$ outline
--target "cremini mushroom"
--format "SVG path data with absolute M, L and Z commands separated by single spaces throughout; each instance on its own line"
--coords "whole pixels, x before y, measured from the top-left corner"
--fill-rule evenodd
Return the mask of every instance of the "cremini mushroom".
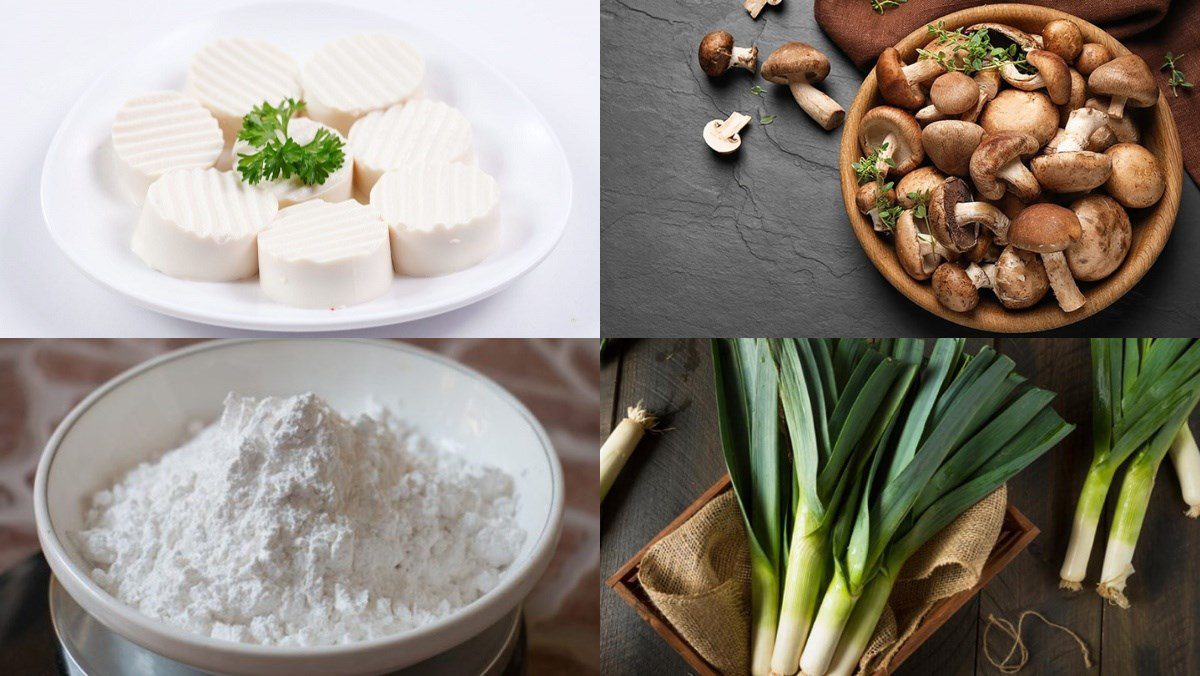
M 1041 92 L 1028 92 L 1012 89 L 1004 89 L 984 107 L 979 123 L 988 135 L 1004 132 L 1018 132 L 1028 134 L 1035 138 L 1039 147 L 1043 146 L 1053 138 L 1058 128 L 1058 111 L 1047 95 Z
M 902 176 L 918 166 L 924 159 L 924 153 L 921 142 L 921 130 L 914 117 L 902 109 L 890 106 L 879 106 L 869 110 L 862 118 L 859 129 L 859 145 L 864 155 L 869 155 L 879 149 L 877 165 L 880 175 Z
M 1112 172 L 1105 185 L 1105 191 L 1126 208 L 1145 208 L 1157 203 L 1165 191 L 1165 179 L 1161 164 L 1151 152 L 1142 146 L 1130 143 L 1118 143 L 1104 152 L 1112 160 Z
M 1069 246 L 1065 253 L 1068 265 L 1073 276 L 1080 281 L 1096 281 L 1111 275 L 1126 258 L 1131 244 L 1131 225 L 1127 213 L 1114 199 L 1103 195 L 1088 195 L 1073 202 L 1069 207 L 1076 215 L 1081 225 L 1081 237 Z
M 1035 253 L 1021 250 L 1009 245 L 1000 254 L 995 264 L 993 290 L 1003 306 L 1009 309 L 1023 309 L 1035 305 L 1045 296 L 1049 289 L 1049 282 L 1045 268 L 1039 256 Z
M 1107 128 L 1109 118 L 1104 111 L 1085 107 L 1081 107 L 1071 112 L 1065 126 L 1047 146 L 1047 152 L 1065 152 L 1088 149 L 1093 134 L 1099 129 Z
M 931 285 L 935 296 L 941 305 L 954 312 L 968 312 L 977 307 L 980 300 L 978 288 L 990 288 L 994 285 L 990 273 L 994 274 L 994 265 L 981 266 L 974 263 L 969 264 L 965 269 L 951 263 L 941 263 L 934 272 Z
M 1004 46 L 1005 41 L 1018 45 L 1024 51 L 1042 48 L 1040 36 L 1035 36 L 1010 25 L 991 22 L 972 24 L 961 31 L 967 34 L 972 34 L 982 29 L 988 29 L 989 37 L 999 35 L 1001 39 L 991 38 L 992 46 Z
M 926 154 L 937 168 L 949 175 L 960 176 L 968 176 L 972 154 L 980 144 L 984 134 L 983 128 L 976 124 L 959 120 L 942 120 L 929 124 L 921 133 L 921 142 Z
M 949 116 L 955 116 L 965 113 L 975 105 L 978 99 L 979 90 L 974 80 L 969 76 L 959 71 L 945 73 L 934 80 L 931 86 L 929 97 L 934 106 L 941 112 Z
M 703 131 L 703 137 L 707 145 L 713 150 L 721 154 L 729 154 L 734 152 L 741 146 L 740 130 L 746 126 L 751 120 L 750 116 L 735 111 L 725 120 L 715 119 L 706 124 Z
M 898 262 L 909 276 L 919 281 L 927 280 L 942 260 L 942 256 L 933 251 L 934 243 L 927 241 L 932 239 L 929 235 L 920 231 L 911 210 L 905 210 L 898 217 L 894 234 L 895 238 L 894 244 Z
M 1084 107 L 1087 97 L 1087 92 L 1086 79 L 1075 68 L 1069 69 L 1070 79 L 1070 96 L 1065 104 L 1058 106 L 1059 112 L 1059 122 L 1060 126 L 1065 126 L 1069 119 L 1070 113 L 1075 110 Z
M 1107 125 L 1116 138 L 1116 142 L 1125 143 L 1140 143 L 1140 131 L 1132 116 L 1126 115 L 1121 118 L 1114 118 L 1110 116 L 1107 119 Z M 1107 105 L 1095 98 L 1089 98 L 1086 103 L 1086 107 L 1103 111 L 1107 111 Z
M 1043 49 L 1054 53 L 1068 63 L 1072 63 L 1079 55 L 1083 46 L 1083 37 L 1081 31 L 1075 23 L 1066 19 L 1058 19 L 1049 22 L 1044 26 L 1041 33 L 1043 40 Z
M 889 47 L 882 51 L 877 61 L 875 72 L 880 94 L 885 101 L 899 107 L 914 110 L 919 108 L 925 103 L 925 96 L 920 86 L 947 71 L 935 59 L 918 59 L 914 64 L 906 65 L 895 48 Z
M 1087 77 L 1100 66 L 1108 62 L 1113 58 L 1111 52 L 1105 45 L 1098 43 L 1087 43 L 1082 46 L 1081 51 L 1075 62 L 1075 66 L 1083 76 Z
M 714 31 L 707 34 L 700 43 L 698 54 L 699 62 L 703 71 L 710 77 L 717 77 L 722 75 L 732 67 L 741 68 L 754 72 L 757 66 L 758 47 L 754 46 L 747 48 L 735 46 L 733 36 L 725 31 Z
M 1085 300 L 1075 283 L 1063 252 L 1081 236 L 1081 227 L 1078 217 L 1070 209 L 1049 203 L 1038 203 L 1024 209 L 1011 224 L 1008 235 L 1010 244 L 1014 247 L 1039 254 L 1045 267 L 1047 276 L 1060 308 L 1065 312 L 1072 312 L 1084 306 Z
M 1027 62 L 1037 70 L 1031 74 L 1023 73 L 1014 63 L 1007 63 L 1001 67 L 1000 72 L 1003 79 L 1014 88 L 1024 91 L 1035 91 L 1044 88 L 1052 103 L 1063 106 L 1069 100 L 1071 92 L 1071 81 L 1069 67 L 1062 58 L 1050 51 L 1034 49 L 1026 55 Z
M 1094 131 L 1089 138 L 1088 149 L 1094 152 L 1103 152 L 1119 141 L 1116 135 L 1110 126 L 1107 125 Z
M 897 202 L 906 209 L 910 209 L 916 206 L 916 201 L 910 195 L 925 195 L 927 201 L 933 190 L 945 180 L 946 176 L 934 167 L 922 166 L 904 175 L 896 184 Z
M 998 208 L 985 202 L 973 201 L 967 184 L 961 178 L 949 177 L 932 191 L 927 209 L 927 219 L 931 234 L 946 248 L 959 252 L 967 251 L 976 245 L 979 234 L 979 225 L 983 225 L 993 232 L 996 240 L 1002 243 L 1007 241 L 1010 220 Z
M 986 105 L 996 97 L 1000 87 L 1001 78 L 997 69 L 986 69 L 976 73 L 973 78 L 979 91 L 977 103 L 974 108 L 961 118 L 965 121 L 976 121 Z
M 743 6 L 748 12 L 753 19 L 758 19 L 757 18 L 762 10 L 766 5 L 779 5 L 782 0 L 744 0 Z
M 861 185 L 856 194 L 856 204 L 859 212 L 869 217 L 876 232 L 884 232 L 891 229 L 881 219 L 879 210 L 881 201 L 886 205 L 896 204 L 896 193 L 894 189 L 882 190 L 882 185 L 874 181 Z
M 1146 62 L 1137 55 L 1129 54 L 1111 60 L 1095 69 L 1088 78 L 1088 88 L 1095 94 L 1111 96 L 1107 111 L 1110 117 L 1119 119 L 1124 116 L 1126 107 L 1152 107 L 1157 101 L 1159 94 L 1154 76 Z
M 799 42 L 788 42 L 776 49 L 763 64 L 761 71 L 763 78 L 773 83 L 787 85 L 800 107 L 825 130 L 837 128 L 844 120 L 845 112 L 839 104 L 812 84 L 822 82 L 829 73 L 830 65 L 825 56 L 809 45 Z
M 1030 169 L 1040 185 L 1045 189 L 1057 193 L 1073 193 L 1089 191 L 1105 183 L 1110 177 L 1112 166 L 1111 160 L 1106 154 L 1083 150 L 1074 150 L 1038 156 L 1030 161 Z
M 1024 164 L 1022 159 L 1036 153 L 1039 147 L 1037 142 L 1031 135 L 1014 132 L 1000 132 L 985 138 L 974 152 L 970 161 L 970 176 L 979 194 L 986 199 L 999 199 L 1006 191 L 1014 193 L 1025 202 L 1032 202 L 1040 196 L 1039 182 Z

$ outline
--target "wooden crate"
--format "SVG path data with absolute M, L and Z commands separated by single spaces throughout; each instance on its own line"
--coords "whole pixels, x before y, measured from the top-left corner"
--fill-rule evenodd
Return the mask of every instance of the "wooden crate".
M 720 673 L 702 658 L 676 631 L 654 606 L 639 581 L 638 574 L 641 559 L 651 546 L 683 524 L 710 501 L 731 488 L 729 476 L 725 475 L 636 553 L 607 580 L 607 584 L 622 598 L 701 676 L 716 676 Z M 924 621 L 894 657 L 891 663 L 892 670 L 907 658 L 973 596 L 982 588 L 1038 535 L 1039 529 L 1013 506 L 1009 503 L 996 545 L 983 568 L 981 579 L 975 587 L 943 600 L 934 606 Z

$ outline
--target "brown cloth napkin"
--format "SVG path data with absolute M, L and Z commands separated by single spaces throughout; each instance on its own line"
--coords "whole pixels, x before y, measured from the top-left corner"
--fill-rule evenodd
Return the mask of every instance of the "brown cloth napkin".
M 1200 93 L 1192 89 L 1180 89 L 1178 97 L 1173 96 L 1166 84 L 1168 74 L 1158 69 L 1166 52 L 1187 55 L 1178 64 L 1189 80 L 1200 83 L 1200 0 L 1030 0 L 1027 4 L 1051 7 L 1080 17 L 1106 30 L 1146 61 L 1158 76 L 1159 85 L 1171 107 L 1181 139 L 1185 166 L 1194 180 L 1200 183 Z M 822 29 L 862 71 L 870 70 L 881 51 L 897 42 L 912 31 L 949 13 L 986 3 L 963 0 L 911 0 L 899 7 L 887 9 L 882 16 L 873 11 L 869 0 L 815 0 L 815 17 Z

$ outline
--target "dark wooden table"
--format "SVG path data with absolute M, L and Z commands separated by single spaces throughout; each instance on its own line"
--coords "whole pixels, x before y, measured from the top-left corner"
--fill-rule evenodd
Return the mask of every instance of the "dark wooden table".
M 1025 674 L 1079 675 L 1200 674 L 1200 584 L 1200 523 L 1187 519 L 1169 458 L 1161 470 L 1134 561 L 1137 571 L 1126 588 L 1133 605 L 1128 611 L 1106 605 L 1089 587 L 1074 594 L 1058 590 L 1058 573 L 1069 536 L 1075 503 L 1091 457 L 1090 422 L 1090 371 L 1087 341 L 1080 339 L 1006 339 L 968 341 L 971 352 L 986 343 L 1014 359 L 1031 382 L 1059 393 L 1054 408 L 1078 427 L 1074 434 L 1008 484 L 1010 500 L 1043 530 L 1040 537 L 897 671 L 907 675 L 998 674 L 983 655 L 982 638 L 989 614 L 1015 621 L 1021 610 L 1034 609 L 1079 633 L 1092 649 L 1097 669 L 1085 669 L 1075 642 L 1033 621 L 1027 622 L 1025 636 L 1031 655 Z M 725 472 L 718 439 L 709 344 L 698 340 L 622 340 L 603 358 L 601 429 L 603 438 L 628 406 L 642 400 L 652 410 L 666 412 L 662 425 L 670 431 L 645 437 L 601 507 L 601 573 L 606 578 Z M 613 591 L 601 587 L 601 671 L 606 674 L 683 674 L 688 667 Z M 1091 560 L 1088 581 L 1098 578 L 1116 482 Z

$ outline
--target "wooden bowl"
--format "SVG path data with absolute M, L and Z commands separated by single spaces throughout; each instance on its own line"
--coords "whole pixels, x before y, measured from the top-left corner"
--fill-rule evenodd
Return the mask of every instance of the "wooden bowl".
M 858 131 L 862 117 L 870 108 L 884 104 L 878 93 L 874 69 L 866 77 L 846 117 L 840 150 L 841 182 L 844 201 L 854 233 L 870 260 L 895 288 L 924 309 L 950 321 L 979 330 L 1002 333 L 1045 331 L 1064 326 L 1095 314 L 1117 300 L 1138 282 L 1158 257 L 1171 233 L 1179 206 L 1182 181 L 1181 149 L 1172 113 L 1161 91 L 1157 105 L 1141 112 L 1142 144 L 1161 161 L 1167 185 L 1162 199 L 1151 208 L 1128 210 L 1133 228 L 1131 248 L 1127 258 L 1112 275 L 1096 283 L 1079 283 L 1087 303 L 1076 312 L 1066 313 L 1059 308 L 1051 291 L 1040 304 L 1025 310 L 1007 310 L 989 293 L 984 291 L 978 308 L 961 314 L 943 308 L 936 299 L 929 283 L 912 279 L 899 264 L 890 240 L 875 233 L 869 220 L 857 211 L 854 199 L 858 185 L 851 164 L 859 159 Z M 997 4 L 977 7 L 955 12 L 940 19 L 948 30 L 988 21 L 1011 25 L 1031 33 L 1040 34 L 1042 26 L 1054 19 L 1070 19 L 1081 29 L 1085 42 L 1098 42 L 1108 47 L 1116 57 L 1131 51 L 1098 27 L 1064 12 L 1048 8 L 1018 4 Z M 916 56 L 916 50 L 931 40 L 924 25 L 895 45 L 903 58 L 910 63 Z

